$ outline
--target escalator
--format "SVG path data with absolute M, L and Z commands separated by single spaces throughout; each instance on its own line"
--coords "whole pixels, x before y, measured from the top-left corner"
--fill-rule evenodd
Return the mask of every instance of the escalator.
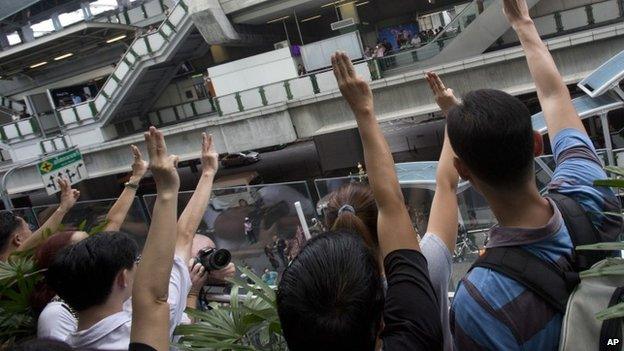
M 479 55 L 483 53 L 511 27 L 502 12 L 504 2 L 500 0 L 475 0 L 468 5 L 439 33 L 429 42 L 419 48 L 409 49 L 381 58 L 376 59 L 384 76 L 395 75 L 419 68 L 451 62 Z M 527 0 L 530 9 L 540 0 Z

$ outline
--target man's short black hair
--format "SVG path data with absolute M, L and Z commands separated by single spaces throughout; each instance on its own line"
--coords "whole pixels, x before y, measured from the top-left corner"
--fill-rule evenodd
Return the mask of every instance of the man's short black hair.
M 360 236 L 344 232 L 331 232 L 317 236 L 308 242 L 297 257 L 285 271 L 279 285 L 277 296 L 278 312 L 285 337 L 290 351 L 325 350 L 348 350 L 369 351 L 374 350 L 383 308 L 383 291 L 378 263 L 373 253 L 366 245 Z
M 77 311 L 81 311 L 91 307 L 103 304 L 111 293 L 115 278 L 121 270 L 133 268 L 139 252 L 137 245 L 127 234 L 120 232 L 102 232 L 63 249 L 56 257 L 47 272 L 46 277 L 48 283 L 64 301 Z
M 20 217 L 16 216 L 13 212 L 9 211 L 0 211 L 0 253 L 5 251 L 15 231 L 20 227 L 21 223 Z
M 487 184 L 496 187 L 522 184 L 526 180 L 533 168 L 534 156 L 534 144 L 531 114 L 525 105 L 518 99 L 504 92 L 496 90 L 476 90 L 465 95 L 461 104 L 449 111 L 447 124 L 449 139 L 456 154 L 477 177 Z

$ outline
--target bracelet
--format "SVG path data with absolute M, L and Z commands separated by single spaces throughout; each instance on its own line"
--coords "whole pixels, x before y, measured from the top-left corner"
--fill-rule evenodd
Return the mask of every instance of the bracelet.
M 197 292 L 189 291 L 188 296 L 191 297 L 191 296 L 194 297 L 198 297 L 199 295 L 199 293 Z
M 131 189 L 138 190 L 139 186 L 140 185 L 129 182 L 127 182 L 123 185 L 126 187 Z

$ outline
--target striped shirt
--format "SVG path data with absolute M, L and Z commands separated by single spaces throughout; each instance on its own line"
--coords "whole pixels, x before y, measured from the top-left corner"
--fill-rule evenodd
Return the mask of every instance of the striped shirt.
M 479 267 L 472 270 L 459 284 L 450 313 L 450 322 L 457 350 L 558 350 L 563 315 L 519 283 L 501 274 L 488 269 Z M 616 211 L 620 208 L 618 199 L 610 189 L 593 187 L 593 180 L 607 178 L 591 141 L 585 134 L 575 129 L 566 129 L 557 134 L 553 142 L 553 151 L 556 163 L 556 168 L 549 189 L 574 198 L 590 215 L 592 222 L 598 231 L 614 239 L 620 234 L 621 222 L 618 218 L 601 215 L 605 211 Z M 569 268 L 569 261 L 573 246 L 560 212 L 551 201 L 554 214 L 548 223 L 542 228 L 512 228 L 496 227 L 491 230 L 488 247 L 519 246 L 535 255 L 564 269 Z

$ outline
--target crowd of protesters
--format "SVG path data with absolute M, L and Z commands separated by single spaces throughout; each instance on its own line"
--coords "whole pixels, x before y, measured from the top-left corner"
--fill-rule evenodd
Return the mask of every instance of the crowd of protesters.
M 458 99 L 435 72 L 425 76 L 447 123 L 443 146 L 437 170 L 436 189 L 425 234 L 416 232 L 405 204 L 390 150 L 376 118 L 372 92 L 367 82 L 358 76 L 346 53 L 332 55 L 333 69 L 342 95 L 354 113 L 363 146 L 369 184 L 349 184 L 330 194 L 323 212 L 323 226 L 327 231 L 308 240 L 289 261 L 279 280 L 267 269 L 265 279 L 277 285 L 277 309 L 288 350 L 557 350 L 563 314 L 517 281 L 486 267 L 475 267 L 461 279 L 451 306 L 447 297 L 458 230 L 457 188 L 460 177 L 470 182 L 486 199 L 500 224 L 492 229 L 486 249 L 520 247 L 565 272 L 573 251 L 570 233 L 555 202 L 539 194 L 534 175 L 534 160 L 544 149 L 542 136 L 532 130 L 531 115 L 521 100 L 499 90 L 476 90 Z M 198 290 L 208 278 L 223 280 L 236 274 L 232 264 L 221 271 L 209 272 L 192 260 L 198 250 L 215 244 L 196 232 L 209 202 L 214 178 L 219 164 L 211 136 L 203 134 L 201 157 L 202 174 L 194 194 L 179 219 L 177 215 L 179 183 L 176 155 L 169 155 L 163 133 L 152 126 L 144 136 L 149 162 L 144 161 L 138 148 L 133 146 L 132 176 L 108 215 L 105 231 L 91 236 L 79 231 L 64 231 L 47 238 L 44 233 L 57 227 L 81 194 L 61 179 L 61 205 L 45 224 L 33 234 L 24 220 L 7 211 L 0 215 L 0 259 L 5 260 L 18 251 L 35 250 L 36 265 L 48 272 L 31 300 L 39 315 L 38 340 L 28 341 L 28 350 L 169 350 L 175 326 L 192 321 L 183 313 L 187 306 L 195 307 Z M 597 231 L 616 237 L 622 222 L 599 213 L 619 210 L 619 202 L 611 189 L 592 186 L 595 179 L 607 178 L 595 150 L 572 103 L 568 89 L 530 17 L 526 0 L 504 0 L 505 15 L 520 38 L 537 91 L 557 164 L 550 189 L 577 201 L 583 209 L 593 214 L 592 222 Z M 133 239 L 118 230 L 129 210 L 139 183 L 149 169 L 156 183 L 157 195 L 147 240 L 141 253 Z M 268 245 L 264 249 L 274 269 L 284 263 L 284 256 Z

